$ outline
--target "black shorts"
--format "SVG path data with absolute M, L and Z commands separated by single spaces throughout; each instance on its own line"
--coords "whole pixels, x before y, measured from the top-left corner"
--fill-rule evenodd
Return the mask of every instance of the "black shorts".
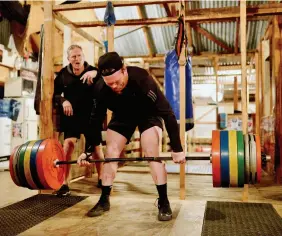
M 118 117 L 113 114 L 112 118 L 108 125 L 108 129 L 115 131 L 120 134 L 126 138 L 128 142 L 130 141 L 131 137 L 136 129 L 136 127 L 138 127 L 140 134 L 141 134 L 148 129 L 152 127 L 157 126 L 163 129 L 162 118 L 160 117 L 149 117 L 139 120 L 129 120 L 125 118 L 119 117 Z
M 75 138 L 79 139 L 81 134 L 85 134 L 85 133 L 87 130 L 87 125 L 89 121 L 90 120 L 86 117 L 81 117 L 73 115 L 74 116 L 67 116 L 63 115 L 61 118 L 61 127 L 60 131 L 63 132 L 64 132 L 64 139 L 71 138 Z

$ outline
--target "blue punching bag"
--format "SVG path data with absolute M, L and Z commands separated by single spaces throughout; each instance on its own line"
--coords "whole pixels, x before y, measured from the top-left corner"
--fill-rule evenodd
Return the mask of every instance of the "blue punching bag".
M 179 88 L 179 68 L 178 57 L 175 51 L 176 50 L 171 50 L 166 54 L 165 61 L 165 72 L 164 79 L 165 95 L 171 106 L 175 115 L 177 120 L 179 121 L 180 117 L 180 109 Z
M 165 94 L 173 110 L 177 120 L 180 121 L 180 100 L 179 83 L 180 79 L 178 57 L 175 50 L 172 50 L 167 53 L 165 60 Z M 192 94 L 192 76 L 191 72 L 192 70 L 191 59 L 189 56 L 185 67 L 186 81 L 186 126 L 185 130 L 188 131 L 194 127 L 193 113 Z

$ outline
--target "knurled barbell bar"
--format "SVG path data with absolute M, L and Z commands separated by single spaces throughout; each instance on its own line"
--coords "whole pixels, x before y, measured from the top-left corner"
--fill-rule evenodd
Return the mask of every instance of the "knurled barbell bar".
M 213 187 L 241 187 L 246 183 L 259 183 L 261 176 L 261 163 L 269 158 L 265 155 L 261 154 L 260 144 L 258 136 L 250 135 L 243 136 L 242 131 L 212 131 L 212 153 L 208 156 L 187 156 L 185 160 L 209 160 L 212 162 L 213 182 Z M 63 183 L 66 171 L 66 164 L 76 164 L 78 161 L 66 161 L 66 159 L 61 145 L 56 139 L 44 139 L 46 140 L 30 141 L 25 143 L 15 148 L 10 157 L 9 164 L 10 174 L 13 181 L 16 185 L 32 189 L 52 189 L 56 190 L 60 188 Z M 91 159 L 88 161 L 92 163 L 99 162 L 158 161 L 171 161 L 172 157 L 138 157 L 136 158 L 107 158 L 103 160 L 97 160 Z

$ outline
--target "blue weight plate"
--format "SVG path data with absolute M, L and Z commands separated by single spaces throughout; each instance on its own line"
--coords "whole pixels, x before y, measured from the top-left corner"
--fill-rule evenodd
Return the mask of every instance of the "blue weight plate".
M 39 147 L 43 140 L 39 140 L 37 141 L 36 141 L 32 148 L 30 156 L 30 169 L 32 177 L 34 181 L 34 182 L 38 188 L 39 189 L 44 189 L 44 188 L 41 182 L 37 172 L 36 161 L 36 157 L 38 150 Z
M 221 164 L 221 186 L 224 187 L 229 187 L 230 178 L 229 175 L 229 148 L 229 144 L 228 131 L 221 131 L 220 134 L 220 146 Z

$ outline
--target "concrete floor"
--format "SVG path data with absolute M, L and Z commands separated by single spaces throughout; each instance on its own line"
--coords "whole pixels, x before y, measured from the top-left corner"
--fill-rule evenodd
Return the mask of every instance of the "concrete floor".
M 156 189 L 151 177 L 146 167 L 124 167 L 119 170 L 114 186 L 114 192 L 111 198 L 111 211 L 102 216 L 95 218 L 89 218 L 85 215 L 90 208 L 98 201 L 100 194 L 100 190 L 95 187 L 97 180 L 96 176 L 89 179 L 83 179 L 73 183 L 70 185 L 73 195 L 85 195 L 89 196 L 87 199 L 22 233 L 21 235 L 33 236 L 44 235 L 77 235 L 100 235 L 106 236 L 123 235 L 127 236 L 140 235 L 175 235 L 200 236 L 201 232 L 206 201 L 241 201 L 243 189 L 234 188 L 224 189 L 212 187 L 212 179 L 211 175 L 186 175 L 186 200 L 179 200 L 179 176 L 176 174 L 169 174 L 168 179 L 168 192 L 173 212 L 173 220 L 168 222 L 159 222 L 157 219 L 157 208 L 155 204 L 157 197 Z M 253 202 L 272 203 L 277 212 L 282 216 L 282 186 L 274 186 L 268 178 L 264 177 L 262 183 L 258 186 L 249 186 L 249 202 Z M 17 187 L 10 178 L 9 172 L 5 171 L 0 171 L 0 185 L 1 189 L 0 202 L 1 208 L 29 197 L 39 192 Z

